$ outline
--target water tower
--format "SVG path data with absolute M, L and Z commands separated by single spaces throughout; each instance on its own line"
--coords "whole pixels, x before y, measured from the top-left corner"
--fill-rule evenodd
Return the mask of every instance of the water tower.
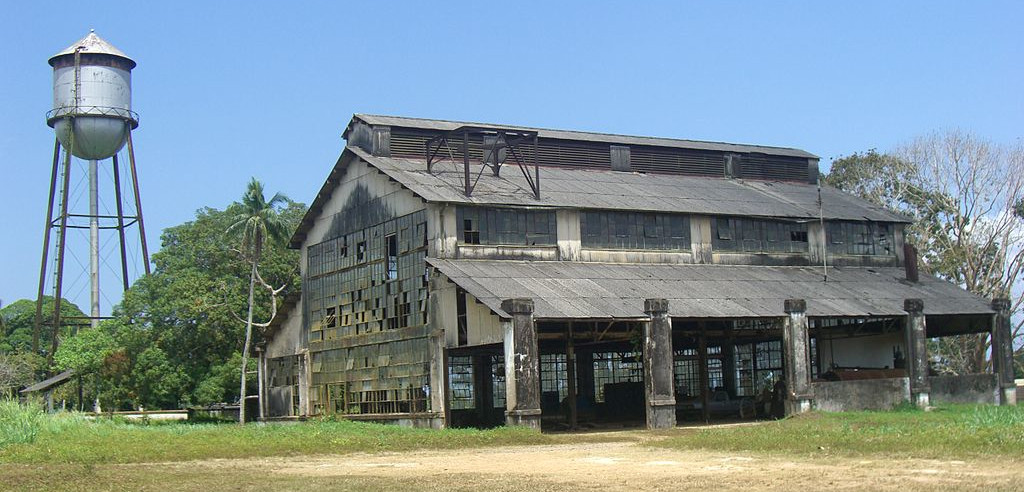
M 49 63 L 53 68 L 53 109 L 47 113 L 47 123 L 56 132 L 39 282 L 33 348 L 38 352 L 38 334 L 44 324 L 55 331 L 50 356 L 57 346 L 57 329 L 61 326 L 60 313 L 69 230 L 88 230 L 88 267 L 90 294 L 89 324 L 95 326 L 102 318 L 100 311 L 100 233 L 116 233 L 119 245 L 122 288 L 128 289 L 129 277 L 126 231 L 130 226 L 137 225 L 143 265 L 148 275 L 149 263 L 131 133 L 138 125 L 138 115 L 131 110 L 131 70 L 137 65 L 132 59 L 91 31 L 87 36 L 50 58 Z M 73 157 L 88 163 L 88 210 L 78 210 L 78 200 L 71 196 L 79 186 L 71 187 L 74 180 Z M 47 276 L 51 234 L 55 234 L 52 284 L 55 303 L 53 317 L 44 322 L 42 302 Z M 118 154 L 126 145 L 132 201 L 123 200 L 122 177 Z M 100 213 L 101 178 L 110 179 L 103 187 L 113 193 L 113 206 Z M 101 173 L 101 162 L 109 159 L 110 171 Z M 84 324 L 84 320 L 65 320 L 73 324 Z

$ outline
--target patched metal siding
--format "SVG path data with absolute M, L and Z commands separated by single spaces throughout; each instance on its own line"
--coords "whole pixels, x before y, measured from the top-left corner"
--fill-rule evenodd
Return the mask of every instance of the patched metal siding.
M 427 338 L 426 225 L 426 213 L 421 211 L 376 223 L 370 218 L 359 221 L 342 212 L 343 218 L 325 241 L 309 246 L 304 292 L 308 319 L 312 320 L 309 332 L 309 347 L 311 355 L 312 401 L 315 414 L 367 414 L 420 412 L 428 410 L 429 346 Z M 352 210 L 367 212 L 371 200 Z

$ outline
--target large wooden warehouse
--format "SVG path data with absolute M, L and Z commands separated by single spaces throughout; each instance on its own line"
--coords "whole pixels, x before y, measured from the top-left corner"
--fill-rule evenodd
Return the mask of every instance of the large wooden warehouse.
M 915 255 L 902 238 L 907 219 L 818 182 L 818 157 L 796 149 L 542 129 L 358 114 L 353 117 L 344 134 L 347 144 L 290 243 L 302 252 L 302 296 L 287 303 L 260 352 L 261 392 L 268 417 L 330 415 L 431 427 L 512 425 L 557 426 L 635 422 L 658 428 L 676 425 L 677 420 L 887 407 L 907 400 L 922 406 L 934 401 L 1014 402 L 1007 302 L 981 299 L 945 281 L 917 273 Z M 988 331 L 993 332 L 994 373 L 962 376 L 930 375 L 926 338 Z

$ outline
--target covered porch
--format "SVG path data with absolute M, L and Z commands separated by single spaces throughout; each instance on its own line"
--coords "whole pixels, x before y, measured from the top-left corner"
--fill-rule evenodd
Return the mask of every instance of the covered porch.
M 946 282 L 929 277 L 909 283 L 898 268 L 832 268 L 826 282 L 815 268 L 707 265 L 645 265 L 429 259 L 434 268 L 501 320 L 502 342 L 446 348 L 447 423 L 452 426 L 528 425 L 572 429 L 592 425 L 646 425 L 653 428 L 673 427 L 677 422 L 774 417 L 816 409 L 836 411 L 864 408 L 886 408 L 907 401 L 924 406 L 940 401 L 1014 402 L 1011 365 L 1001 360 L 1009 347 L 1009 317 L 999 300 L 990 304 Z M 985 331 L 993 333 L 994 372 L 980 375 L 944 376 L 930 375 L 927 338 Z

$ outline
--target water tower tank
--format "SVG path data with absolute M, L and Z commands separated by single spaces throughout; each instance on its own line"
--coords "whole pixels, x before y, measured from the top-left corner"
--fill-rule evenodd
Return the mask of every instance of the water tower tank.
M 116 154 L 124 145 L 129 130 L 138 126 L 138 116 L 131 111 L 131 71 L 137 64 L 122 52 L 91 31 L 87 36 L 50 58 L 49 63 L 53 68 L 53 109 L 47 115 L 47 124 L 54 128 L 61 145 L 77 157 L 88 160 L 103 160 Z

